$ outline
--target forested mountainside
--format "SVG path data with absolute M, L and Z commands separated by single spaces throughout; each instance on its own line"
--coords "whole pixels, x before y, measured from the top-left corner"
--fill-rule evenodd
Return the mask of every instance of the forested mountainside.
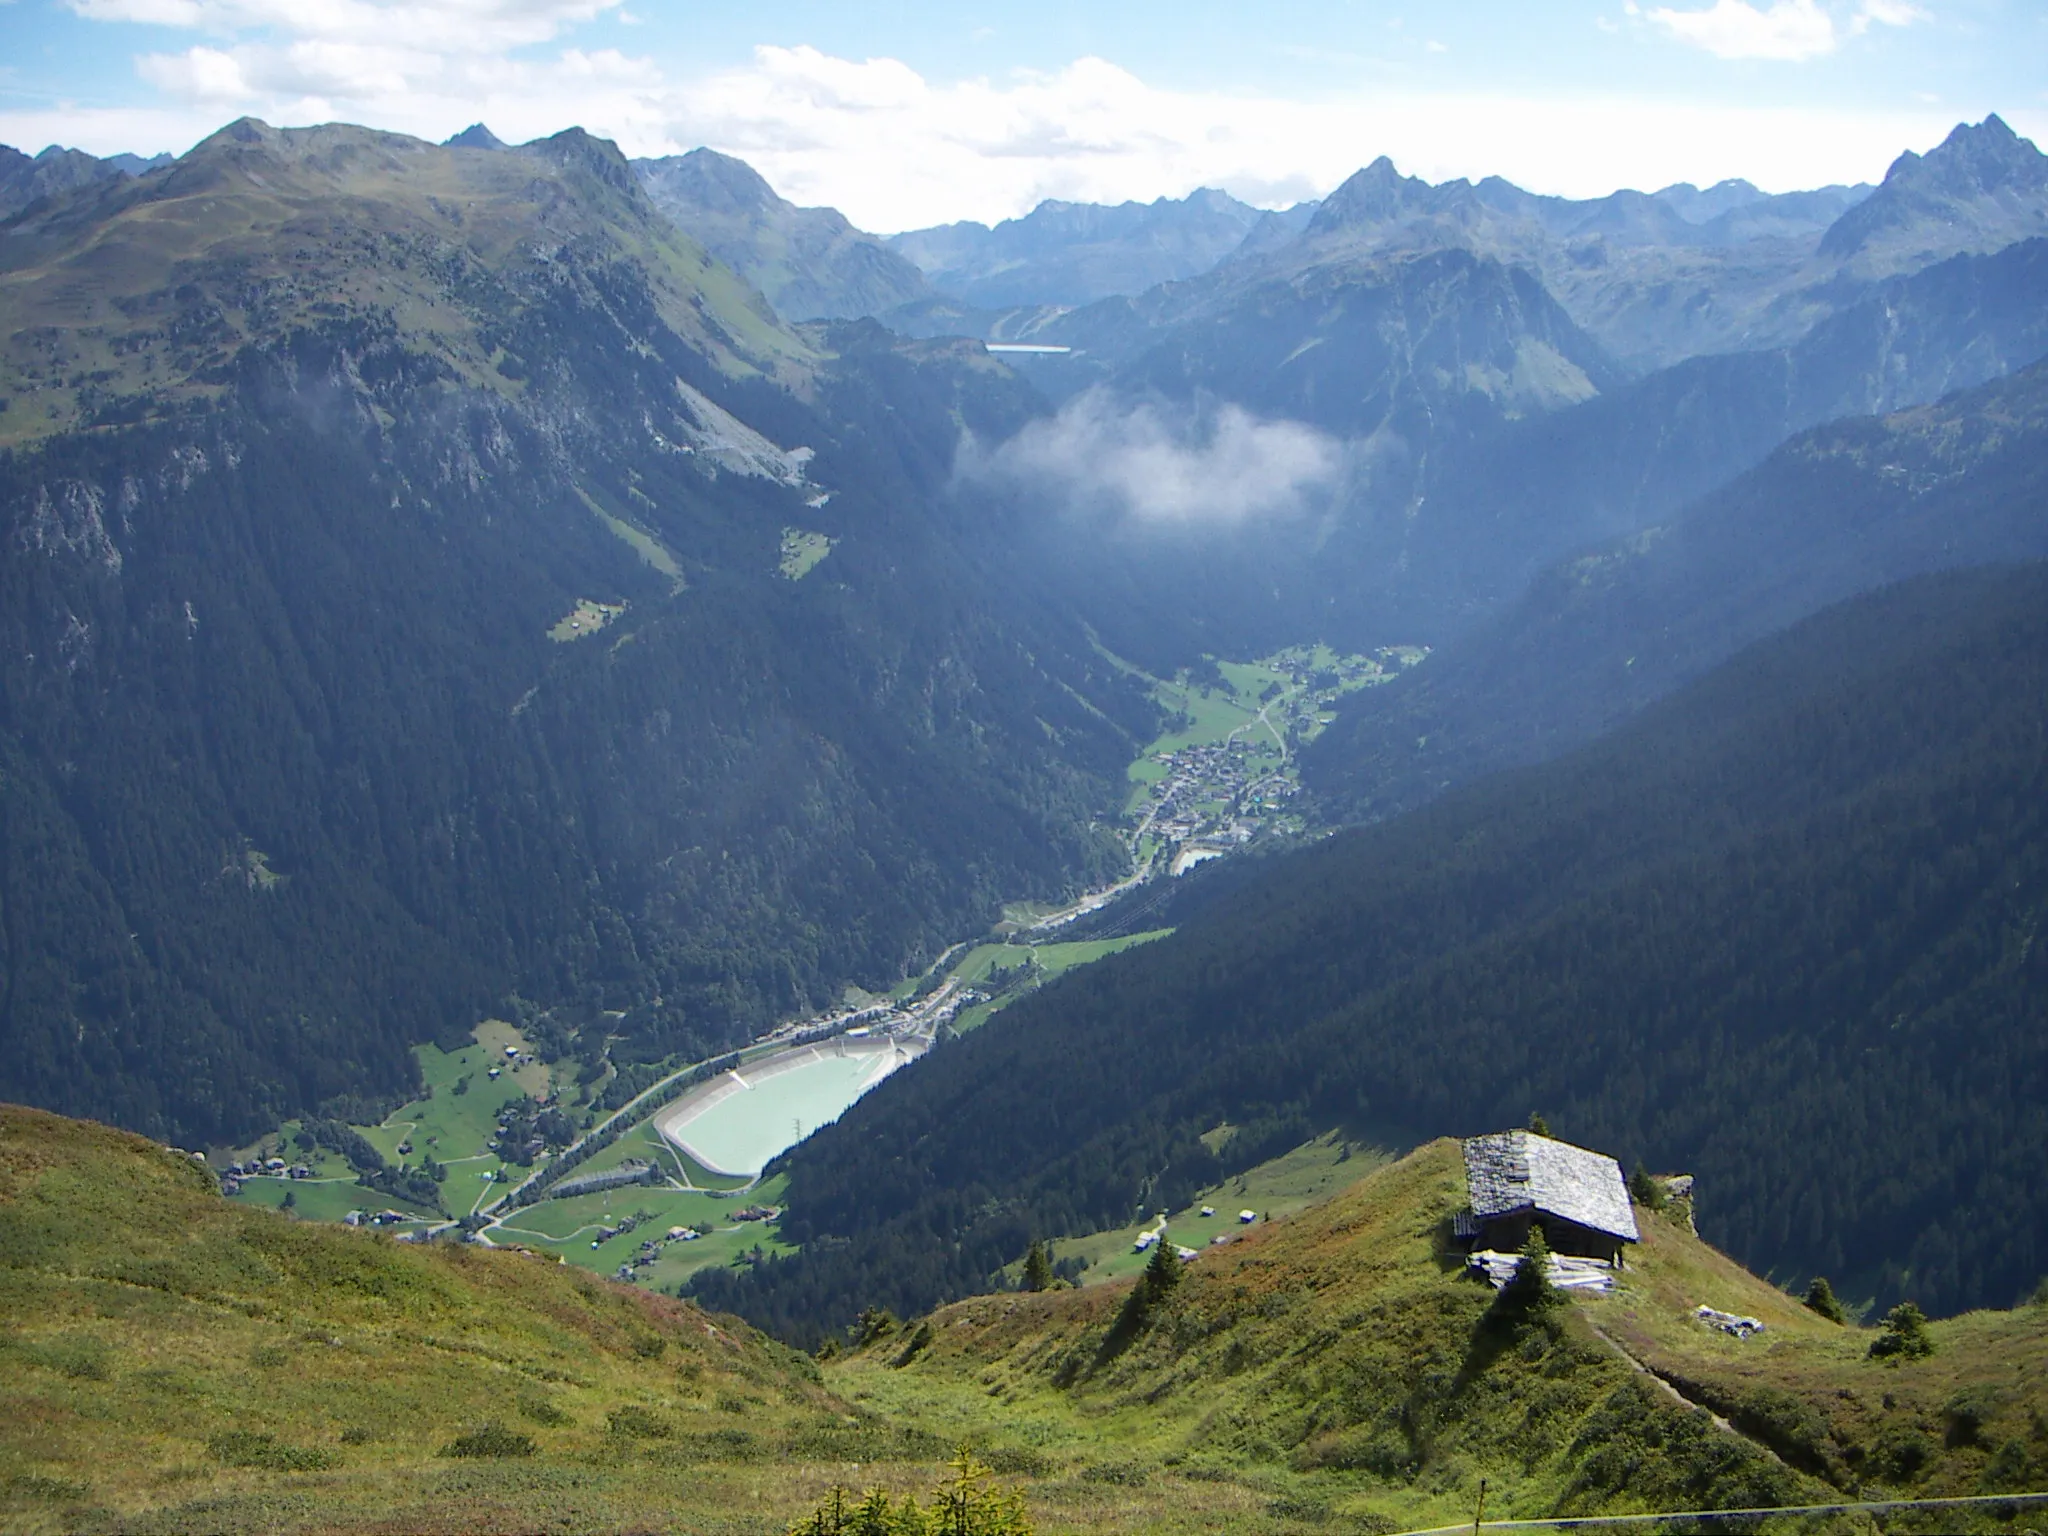
M 1447 603 L 1461 596 L 1474 610 L 1520 594 L 1550 559 L 1664 520 L 1752 466 L 1797 432 L 1840 418 L 1892 412 L 2004 376 L 2048 356 L 2048 240 L 2032 239 L 1987 256 L 1963 255 L 1878 284 L 1868 298 L 1827 318 L 1790 346 L 1691 359 L 1559 411 L 1512 422 L 1481 452 L 1447 456 L 1431 479 L 1429 515 L 1443 525 L 1410 581 L 1439 585 Z
M 1486 627 L 1440 650 L 1427 668 L 1383 690 L 1346 700 L 1336 721 L 1304 754 L 1304 778 L 1340 817 L 1383 817 L 1479 774 L 1552 756 L 1587 740 L 1752 641 L 1853 593 L 1923 572 L 1957 565 L 2048 556 L 2048 363 L 1931 405 L 1823 426 L 1788 443 L 1755 470 L 1700 501 L 1680 517 L 1566 561 L 1543 575 Z M 2048 249 L 2032 240 L 1991 261 L 2033 272 Z M 2017 319 L 2048 314 L 2038 295 L 2013 307 Z
M 86 187 L 0 226 L 10 316 L 0 466 L 0 759 L 0 1093 L 193 1141 L 226 1141 L 323 1103 L 405 1090 L 415 1041 L 456 1036 L 514 992 L 617 1041 L 615 1058 L 712 1051 L 860 980 L 881 985 L 1015 897 L 1058 894 L 1123 857 L 1092 825 L 1123 797 L 1122 767 L 1155 718 L 1138 685 L 986 571 L 939 501 L 960 425 L 1000 435 L 1040 407 L 974 344 L 899 343 L 870 325 L 796 332 L 653 209 L 618 151 L 575 132 L 511 153 L 342 128 L 284 132 L 238 123 L 158 176 Z M 788 562 L 791 533 L 808 534 L 815 568 Z
M 697 1295 L 810 1339 L 871 1303 L 911 1312 L 979 1288 L 1033 1238 L 1096 1229 L 1162 1208 L 1333 1123 L 1389 1145 L 1522 1123 L 1534 1108 L 1569 1139 L 1699 1176 L 1701 1233 L 1753 1267 L 1791 1280 L 1824 1270 L 1856 1297 L 1914 1297 L 1934 1312 L 2010 1300 L 2045 1268 L 2043 1195 L 2031 1173 L 2048 1149 L 2048 948 L 2048 566 L 1930 576 L 1841 605 L 1751 648 L 1607 739 L 1555 763 L 1475 784 L 1408 816 L 1288 856 L 1166 938 L 1069 976 L 900 1073 L 785 1158 L 795 1256 L 696 1280 Z

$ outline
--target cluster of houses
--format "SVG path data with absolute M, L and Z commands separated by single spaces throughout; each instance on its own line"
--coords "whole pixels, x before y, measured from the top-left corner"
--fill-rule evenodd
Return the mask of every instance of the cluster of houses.
M 659 1239 L 644 1240 L 634 1254 L 619 1266 L 614 1277 L 623 1282 L 630 1282 L 635 1278 L 637 1271 L 651 1265 L 657 1261 L 666 1245 L 671 1243 L 697 1241 L 705 1234 L 694 1228 L 685 1226 L 673 1226 Z M 612 1237 L 638 1223 L 637 1218 L 625 1226 L 615 1229 L 600 1229 L 601 1234 L 608 1231 Z M 599 1246 L 599 1242 L 593 1242 L 592 1248 Z
M 252 1158 L 228 1163 L 219 1173 L 221 1194 L 231 1196 L 239 1192 L 245 1179 L 261 1177 L 286 1178 L 294 1180 L 312 1178 L 315 1171 L 304 1163 L 288 1164 L 284 1158 L 274 1156 L 267 1158 Z
M 1240 740 L 1226 743 L 1192 745 L 1154 757 L 1170 772 L 1153 790 L 1150 829 L 1168 843 L 1185 844 L 1200 839 L 1220 845 L 1248 842 L 1262 824 L 1256 816 L 1241 814 L 1254 796 L 1261 802 L 1292 792 L 1292 786 L 1281 776 L 1256 773 L 1250 744 Z M 1202 806 L 1220 801 L 1230 807 L 1220 820 L 1205 813 Z
M 344 1225 L 352 1227 L 387 1227 L 415 1219 L 395 1210 L 388 1209 L 373 1213 L 362 1210 L 351 1210 L 341 1219 Z
M 1151 1229 L 1140 1232 L 1134 1241 L 1133 1252 L 1144 1253 L 1166 1240 L 1168 1217 L 1162 1212 Z M 1173 1249 L 1182 1262 L 1197 1258 L 1198 1250 L 1174 1243 Z M 1251 1225 L 1259 1219 L 1255 1211 L 1247 1209 L 1239 1212 L 1237 1218 L 1239 1225 Z M 1229 1232 L 1219 1232 L 1209 1238 L 1210 1246 L 1222 1246 L 1232 1240 Z M 1217 1212 L 1213 1206 L 1205 1205 L 1199 1208 L 1202 1218 L 1214 1218 Z

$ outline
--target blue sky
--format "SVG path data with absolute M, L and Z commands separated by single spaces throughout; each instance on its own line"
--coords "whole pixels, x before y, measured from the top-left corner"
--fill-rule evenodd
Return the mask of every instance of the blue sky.
M 440 138 L 480 118 L 511 140 L 581 124 L 642 155 L 709 145 L 745 156 L 797 201 L 831 203 L 876 230 L 1020 213 L 1046 195 L 1109 200 L 1179 194 L 1208 183 L 1268 205 L 1319 194 L 1380 153 L 1432 180 L 1499 173 L 1534 189 L 1579 195 L 1741 174 L 1773 190 L 1877 177 L 1901 148 L 1926 149 L 1955 123 L 1997 111 L 2024 134 L 2048 134 L 2048 6 L 2011 0 L 1486 0 L 1428 6 L 1347 0 L 1297 4 L 1137 3 L 680 4 L 662 0 L 0 0 L 0 140 L 31 150 L 56 141 L 96 151 L 181 149 L 243 112 L 285 124 L 341 119 Z

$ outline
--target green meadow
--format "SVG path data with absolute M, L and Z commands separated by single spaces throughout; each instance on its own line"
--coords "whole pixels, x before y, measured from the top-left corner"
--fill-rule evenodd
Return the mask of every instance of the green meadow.
M 1029 979 L 988 1000 L 962 1009 L 952 1022 L 956 1031 L 965 1032 L 977 1027 L 1013 1001 L 1078 966 L 1085 965 L 1112 953 L 1166 936 L 1172 929 L 1157 929 L 1113 939 L 1044 944 L 1034 946 L 999 943 L 975 946 L 952 972 L 971 985 L 984 982 L 998 968 L 1015 971 L 1037 962 Z

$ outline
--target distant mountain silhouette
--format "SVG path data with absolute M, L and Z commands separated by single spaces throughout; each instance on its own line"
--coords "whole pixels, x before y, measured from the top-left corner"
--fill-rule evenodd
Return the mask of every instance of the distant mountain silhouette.
M 1819 245 L 1821 255 L 1843 261 L 1886 247 L 1923 255 L 1994 249 L 2019 238 L 2048 233 L 2048 159 L 2029 140 L 2019 137 L 1995 114 L 1977 125 L 1959 124 L 1940 145 L 1923 157 L 1909 151 L 1897 157 L 1877 191 L 1830 226 Z
M 726 264 L 760 288 L 787 319 L 852 318 L 875 314 L 923 297 L 928 287 L 915 266 L 872 236 L 857 230 L 834 208 L 801 208 L 780 197 L 765 179 L 743 161 L 707 148 L 683 155 L 635 161 L 635 169 L 654 204 Z
M 1139 293 L 1157 284 L 1198 276 L 1238 250 L 1263 217 L 1260 211 L 1220 191 L 1204 188 L 1181 198 L 1111 206 L 1047 200 L 1025 216 L 989 227 L 968 221 L 895 235 L 889 244 L 920 267 L 933 285 L 982 308 L 1037 305 L 1080 305 L 1112 295 Z
M 32 157 L 8 146 L 0 145 L 0 219 L 8 218 L 39 199 L 118 176 L 136 177 L 171 163 L 173 156 L 162 154 L 146 158 L 126 152 L 101 159 L 79 150 L 51 146 Z

